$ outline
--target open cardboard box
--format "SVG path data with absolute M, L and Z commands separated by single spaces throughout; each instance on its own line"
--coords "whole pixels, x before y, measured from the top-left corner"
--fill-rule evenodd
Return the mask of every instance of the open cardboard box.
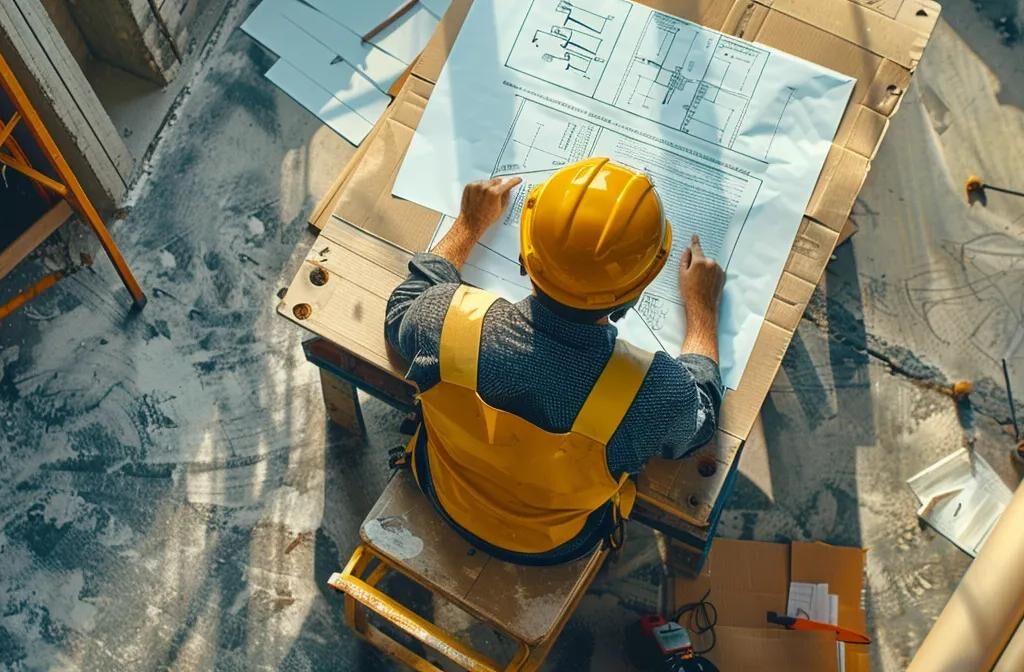
M 865 550 L 858 548 L 840 547 L 817 543 L 794 542 L 785 544 L 717 539 L 701 572 L 693 578 L 675 578 L 674 594 L 676 606 L 698 601 L 710 590 L 707 599 L 717 608 L 716 645 L 706 656 L 724 672 L 755 670 L 759 672 L 832 672 L 838 669 L 835 637 L 829 633 L 790 631 L 765 622 L 768 610 L 785 615 L 790 582 L 829 583 L 829 591 L 839 596 L 839 625 L 866 634 L 866 616 L 862 606 L 863 575 Z M 846 644 L 846 672 L 867 672 L 870 663 L 868 646 Z M 699 647 L 707 643 L 698 637 L 694 643 Z
M 818 181 L 738 389 L 726 392 L 718 439 L 702 450 L 702 459 L 716 463 L 717 469 L 696 470 L 693 460 L 656 460 L 641 474 L 638 511 L 646 506 L 680 519 L 710 534 L 721 483 L 752 428 L 807 304 L 840 238 L 892 115 L 896 112 L 936 23 L 941 7 L 932 0 L 642 0 L 646 5 L 747 40 L 760 42 L 857 78 L 857 83 Z M 425 251 L 439 220 L 439 213 L 392 196 L 394 182 L 428 100 L 473 0 L 454 1 L 393 104 L 310 220 L 320 230 L 333 217 L 374 233 L 412 252 Z

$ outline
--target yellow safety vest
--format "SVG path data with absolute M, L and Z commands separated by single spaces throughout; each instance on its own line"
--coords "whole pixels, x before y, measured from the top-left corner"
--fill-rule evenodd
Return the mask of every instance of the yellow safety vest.
M 497 297 L 477 289 L 461 285 L 453 297 L 443 325 L 440 343 L 440 382 L 420 396 L 422 426 L 409 444 L 410 462 L 416 464 L 415 446 L 425 446 L 429 477 L 437 504 L 453 523 L 492 546 L 515 553 L 544 554 L 577 537 L 592 513 L 610 504 L 616 521 L 627 519 L 635 502 L 636 488 L 626 473 L 618 480 L 609 473 L 606 448 L 643 383 L 653 355 L 620 340 L 568 433 L 550 433 L 511 413 L 494 408 L 481 399 L 476 389 L 483 318 Z M 426 430 L 426 442 L 419 441 L 418 433 Z

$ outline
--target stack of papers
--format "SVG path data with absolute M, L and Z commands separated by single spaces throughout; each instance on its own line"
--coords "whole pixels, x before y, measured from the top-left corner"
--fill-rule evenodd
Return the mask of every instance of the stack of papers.
M 451 0 L 421 0 L 405 15 L 366 44 L 360 37 L 375 28 L 403 4 L 403 0 L 263 0 L 241 26 L 242 30 L 281 58 L 265 75 L 292 98 L 353 144 L 360 144 L 391 101 L 386 92 L 424 49 Z
M 794 581 L 790 583 L 787 605 L 787 616 L 838 625 L 839 596 L 829 592 L 829 583 L 807 583 Z M 837 668 L 841 672 L 845 669 L 845 646 L 843 642 L 836 642 Z
M 917 514 L 932 527 L 972 557 L 976 557 L 1012 498 L 1012 493 L 994 470 L 980 455 L 968 453 L 966 449 L 961 449 L 915 475 L 907 481 L 921 503 Z

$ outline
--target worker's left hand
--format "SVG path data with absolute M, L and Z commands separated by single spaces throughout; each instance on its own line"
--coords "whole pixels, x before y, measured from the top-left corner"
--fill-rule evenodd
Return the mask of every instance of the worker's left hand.
M 512 190 L 522 183 L 522 178 L 516 177 L 509 179 L 498 178 L 470 183 L 465 187 L 462 198 L 460 218 L 461 224 L 473 233 L 479 238 L 487 229 L 501 218 L 508 206 Z

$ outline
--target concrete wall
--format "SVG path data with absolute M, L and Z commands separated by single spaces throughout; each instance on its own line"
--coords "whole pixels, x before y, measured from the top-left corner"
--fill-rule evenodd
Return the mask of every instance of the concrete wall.
M 91 58 L 91 53 L 88 45 L 71 14 L 67 0 L 41 0 L 43 5 L 69 50 L 81 68 L 85 71 L 88 62 Z
M 177 73 L 180 64 L 181 45 L 186 39 L 177 1 L 163 0 L 163 10 L 158 0 L 67 0 L 67 5 L 93 56 L 162 86 L 170 82 Z

